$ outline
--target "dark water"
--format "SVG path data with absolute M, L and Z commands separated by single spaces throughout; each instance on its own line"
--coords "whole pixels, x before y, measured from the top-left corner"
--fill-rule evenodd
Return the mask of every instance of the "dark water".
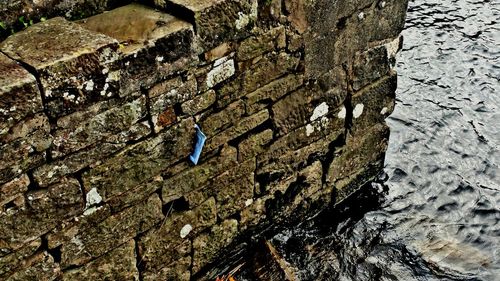
M 392 131 L 386 162 L 386 186 L 374 184 L 370 195 L 361 195 L 362 200 L 356 200 L 338 217 L 351 216 L 347 221 L 339 221 L 331 226 L 318 226 L 318 221 L 325 224 L 330 218 L 323 218 L 295 229 L 282 232 L 272 240 L 283 252 L 286 259 L 298 269 L 297 275 L 304 280 L 500 280 L 500 13 L 500 0 L 415 0 L 410 2 L 406 28 L 404 32 L 404 48 L 398 58 L 397 70 L 399 74 L 396 111 L 387 119 Z

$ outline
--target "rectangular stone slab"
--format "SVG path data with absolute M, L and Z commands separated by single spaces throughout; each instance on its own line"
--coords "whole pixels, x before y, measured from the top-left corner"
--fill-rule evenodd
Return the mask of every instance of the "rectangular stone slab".
M 83 108 L 87 105 L 100 100 L 108 99 L 117 95 L 117 83 L 120 73 L 111 69 L 112 64 L 118 57 L 115 50 L 118 46 L 117 41 L 105 35 L 92 32 L 62 18 L 54 18 L 34 25 L 21 32 L 12 35 L 0 44 L 0 50 L 17 61 L 21 61 L 38 74 L 44 91 L 49 117 L 54 119 Z
M 255 19 L 257 15 L 257 0 L 161 0 L 155 0 L 154 3 L 157 7 L 166 11 L 185 15 L 186 19 L 194 23 L 196 32 L 201 40 L 201 44 L 204 49 L 208 50 L 217 46 L 221 43 L 229 39 L 233 39 L 242 35 Z
M 41 96 L 37 88 L 35 77 L 4 54 L 0 53 L 0 144 L 4 136 L 8 133 L 10 128 L 28 116 L 43 111 Z
M 170 67 L 163 67 L 181 58 L 190 56 L 192 52 L 193 28 L 191 24 L 173 16 L 139 4 L 130 4 L 96 16 L 80 21 L 81 25 L 87 29 L 107 35 L 120 42 L 120 59 L 118 65 L 122 72 L 122 76 L 120 82 L 122 95 L 136 94 L 140 92 L 141 87 L 148 88 L 169 74 Z

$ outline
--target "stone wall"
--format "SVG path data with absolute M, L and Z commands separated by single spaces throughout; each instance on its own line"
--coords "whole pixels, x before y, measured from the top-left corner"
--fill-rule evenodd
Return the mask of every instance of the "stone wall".
M 344 1 L 310 0 L 157 0 L 125 6 L 75 22 L 58 17 L 35 24 L 7 38 L 0 45 L 0 280 L 186 280 L 203 278 L 209 265 L 243 243 L 245 237 L 260 233 L 270 226 L 296 222 L 328 205 L 337 204 L 365 183 L 373 179 L 382 168 L 389 132 L 384 120 L 393 110 L 396 85 L 395 56 L 402 43 L 399 33 L 403 29 L 407 0 L 354 0 Z M 195 142 L 195 124 L 199 125 L 207 137 L 200 162 L 194 166 L 188 159 Z M 7 1 L 4 6 L 28 3 L 32 1 Z M 102 9 L 111 1 L 102 1 Z

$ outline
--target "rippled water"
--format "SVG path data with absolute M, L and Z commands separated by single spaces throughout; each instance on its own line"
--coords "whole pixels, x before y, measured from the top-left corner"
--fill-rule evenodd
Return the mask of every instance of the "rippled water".
M 285 231 L 274 238 L 274 243 L 283 250 L 287 259 L 299 269 L 298 275 L 305 280 L 500 280 L 500 40 L 500 0 L 415 0 L 410 2 L 404 37 L 404 48 L 398 58 L 397 70 L 399 74 L 396 111 L 388 118 L 391 134 L 385 169 L 388 176 L 385 189 L 379 183 L 373 186 L 385 191 L 365 196 L 364 200 L 355 200 L 352 206 L 342 211 L 351 218 L 329 227 L 312 225 Z

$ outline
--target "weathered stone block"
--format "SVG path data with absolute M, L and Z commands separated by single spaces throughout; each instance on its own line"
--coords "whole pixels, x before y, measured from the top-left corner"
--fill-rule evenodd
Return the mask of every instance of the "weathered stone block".
M 286 181 L 287 185 L 286 184 L 282 187 L 278 189 L 280 193 L 279 197 L 275 194 L 274 202 L 272 203 L 274 215 L 273 218 L 273 222 L 277 223 L 286 222 L 298 222 L 312 211 L 318 211 L 311 208 L 315 204 L 325 207 L 328 206 L 328 202 L 318 202 L 321 196 L 325 197 L 327 200 L 331 198 L 330 193 L 332 188 L 323 188 L 322 177 L 323 173 L 322 169 L 322 165 L 320 161 L 316 161 L 300 171 L 294 181 Z
M 162 219 L 161 201 L 156 193 L 143 203 L 129 208 L 102 221 L 94 227 L 79 231 L 77 235 L 73 237 L 69 243 L 62 245 L 61 252 L 61 266 L 64 268 L 74 265 L 81 265 L 96 257 L 100 256 L 119 246 L 139 234 L 148 230 Z
M 165 180 L 162 191 L 162 198 L 165 203 L 181 197 L 185 194 L 204 186 L 210 179 L 222 173 L 237 162 L 237 152 L 235 148 L 231 147 L 224 147 L 218 157 L 212 158 L 201 164 L 193 167 Z
M 28 190 L 28 185 L 30 184 L 30 180 L 26 174 L 23 175 L 14 179 L 13 180 L 2 185 L 0 185 L 0 208 Z
M 347 96 L 347 92 L 340 87 L 336 88 L 333 88 L 326 92 L 322 91 L 319 87 L 313 85 L 309 85 L 293 92 L 277 102 L 272 106 L 273 116 L 274 116 L 273 121 L 278 129 L 278 133 L 282 135 L 286 134 L 291 131 L 310 122 L 325 120 L 329 114 L 331 109 L 334 109 L 343 103 Z
M 300 59 L 285 53 L 271 53 L 259 59 L 247 69 L 243 69 L 243 72 L 234 80 L 221 87 L 217 92 L 218 96 L 218 106 L 223 107 L 245 95 L 254 91 L 268 84 L 274 80 L 290 72 L 294 72 L 298 66 Z
M 101 257 L 88 263 L 81 267 L 63 272 L 62 280 L 74 281 L 81 280 L 87 280 L 91 279 L 98 280 L 139 280 L 139 273 L 136 266 L 135 241 L 134 240 L 130 240 L 123 245 L 113 250 Z
M 108 203 L 110 207 L 112 212 L 117 212 L 122 210 L 125 208 L 138 204 L 143 201 L 149 197 L 155 192 L 159 191 L 163 185 L 163 177 L 159 176 L 156 176 L 149 182 L 139 185 L 134 188 L 127 191 L 118 196 L 111 198 Z
M 0 144 L 0 183 L 5 182 L 17 176 L 30 169 L 37 167 L 45 161 L 46 149 L 49 148 L 52 142 L 52 138 L 50 135 L 50 125 L 46 116 L 42 114 L 38 114 L 28 119 L 19 123 L 10 129 L 9 134 L 2 136 Z
M 250 93 L 243 98 L 245 102 L 247 114 L 252 114 L 275 102 L 287 94 L 296 89 L 303 84 L 303 77 L 299 75 L 290 74 L 282 78 L 280 78 Z
M 83 214 L 70 219 L 60 222 L 58 226 L 46 234 L 45 237 L 47 241 L 47 245 L 49 249 L 54 249 L 64 244 L 70 243 L 75 236 L 79 233 L 84 232 L 88 229 L 94 227 L 112 215 L 111 208 L 107 205 L 101 205 L 92 210 L 94 211 L 89 213 L 87 209 Z
M 266 182 L 272 183 L 274 180 L 285 178 L 294 173 L 311 159 L 315 159 L 323 157 L 329 152 L 330 146 L 339 140 L 342 136 L 345 130 L 343 120 L 334 117 L 330 122 L 323 124 L 319 124 L 320 128 L 316 128 L 309 132 L 308 126 L 299 128 L 273 142 L 268 149 L 257 157 L 257 177 Z M 262 192 L 270 188 L 260 185 Z
M 163 66 L 178 60 L 183 57 L 190 57 L 192 53 L 193 32 L 191 24 L 176 18 L 168 14 L 159 12 L 148 7 L 135 3 L 83 20 L 82 25 L 87 29 L 105 34 L 119 41 L 122 47 L 119 51 L 121 59 L 119 63 L 122 73 L 120 82 L 122 95 L 126 95 L 139 93 L 141 88 L 148 88 L 161 79 L 171 74 L 170 68 Z
M 35 169 L 33 175 L 35 180 L 41 187 L 45 187 L 50 184 L 57 182 L 60 178 L 80 171 L 87 167 L 93 168 L 103 163 L 100 162 L 108 158 L 114 153 L 126 146 L 125 142 L 115 144 L 113 143 L 97 143 L 77 152 L 55 161 Z
M 233 139 L 246 133 L 253 129 L 262 124 L 269 119 L 269 110 L 265 109 L 251 116 L 243 118 L 238 122 L 224 131 L 216 134 L 211 138 L 207 140 L 205 148 L 208 151 L 212 150 L 228 142 Z
M 218 46 L 206 52 L 205 51 L 204 57 L 207 62 L 212 62 L 228 55 L 232 52 L 235 46 L 236 45 L 232 42 L 224 42 Z
M 87 189 L 95 188 L 105 201 L 143 183 L 148 181 L 159 174 L 180 159 L 188 156 L 193 148 L 194 136 L 195 132 L 194 127 L 194 123 L 192 119 L 186 119 L 156 137 L 129 147 L 101 165 L 96 167 L 83 175 L 83 182 Z
M 95 143 L 100 142 L 117 144 L 122 143 L 126 143 L 144 136 L 151 132 L 147 124 L 140 124 L 140 121 L 147 116 L 146 101 L 146 97 L 140 97 L 139 99 L 111 109 L 95 116 L 79 124 L 74 124 L 70 127 L 57 130 L 54 133 L 54 139 L 52 153 L 52 157 L 59 158 L 63 156 L 80 150 Z M 146 127 L 141 130 L 131 131 L 130 128 L 135 125 Z M 135 134 L 139 131 L 139 135 Z
M 170 216 L 165 218 L 159 229 L 153 229 L 140 238 L 139 245 L 142 260 L 146 272 L 154 272 L 175 261 L 190 255 L 192 248 L 190 238 L 216 223 L 217 218 L 216 211 L 216 203 L 214 198 L 210 198 L 198 207 L 192 210 L 179 213 L 175 213 Z
M 231 104 L 227 107 L 221 111 L 210 115 L 200 122 L 201 127 L 208 138 L 215 136 L 219 132 L 230 126 L 239 120 L 241 116 L 245 113 L 245 107 L 243 101 L 238 101 Z
M 189 16 L 194 23 L 197 34 L 201 40 L 201 44 L 204 49 L 211 49 L 225 41 L 233 40 L 243 35 L 245 31 L 255 19 L 257 15 L 257 0 L 223 0 L 219 1 L 205 0 L 154 0 L 156 6 L 167 11 L 171 9 L 181 9 L 185 14 Z
M 238 232 L 238 222 L 233 219 L 222 221 L 221 225 L 216 225 L 207 233 L 202 234 L 194 239 L 193 244 L 194 255 L 193 258 L 193 266 L 192 268 L 194 274 L 206 265 L 211 262 L 217 257 L 217 253 L 224 247 L 228 246 L 236 236 Z
M 10 281 L 40 280 L 46 281 L 50 281 L 54 280 L 60 276 L 60 269 L 57 263 L 55 263 L 53 257 L 46 252 L 41 252 L 31 257 L 28 262 L 22 270 L 17 271 L 13 274 L 9 276 L 3 280 Z
M 360 135 L 362 131 L 373 126 L 374 125 L 380 123 L 384 123 L 384 119 L 394 110 L 395 102 L 395 92 L 397 88 L 397 73 L 392 73 L 391 75 L 380 79 L 371 85 L 354 94 L 352 98 L 353 114 L 353 123 L 352 130 L 354 134 Z
M 356 53 L 354 60 L 353 67 L 353 90 L 357 91 L 373 82 L 382 77 L 386 76 L 389 72 L 391 68 L 390 63 L 390 58 L 387 50 L 385 46 L 378 46 L 376 47 L 364 52 Z
M 106 0 L 91 0 L 79 1 L 57 0 L 39 0 L 35 1 L 2 1 L 0 4 L 0 17 L 5 25 L 5 32 L 0 32 L 0 36 L 5 35 L 10 35 L 10 28 L 17 29 L 24 27 L 20 19 L 21 18 L 27 25 L 32 20 L 36 22 L 44 18 L 50 18 L 58 16 L 63 16 L 71 20 L 91 16 L 98 13 L 101 13 L 123 2 L 124 1 Z
M 318 0 L 304 5 L 305 21 L 307 22 L 308 30 L 305 35 L 305 50 L 306 72 L 309 77 L 316 77 L 322 73 L 326 73 L 332 65 L 338 66 L 347 61 L 351 62 L 356 52 L 367 49 L 369 43 L 397 37 L 403 28 L 408 1 L 387 1 L 383 8 L 377 5 L 377 1 L 365 0 L 345 2 L 348 5 L 331 5 L 330 0 Z M 331 46 L 329 52 L 324 52 L 324 46 Z
M 184 113 L 192 116 L 208 108 L 215 103 L 216 99 L 216 95 L 215 91 L 211 90 L 208 91 L 200 95 L 195 97 L 191 100 L 184 102 L 181 106 L 183 114 Z
M 185 79 L 179 76 L 159 83 L 149 90 L 149 96 L 151 100 L 151 104 L 150 111 L 153 123 L 155 127 L 155 132 L 159 132 L 164 128 L 169 126 L 177 122 L 177 117 L 175 113 L 174 106 L 193 99 L 197 92 L 197 86 L 196 81 L 193 76 L 189 76 Z
M 344 199 L 358 188 L 375 177 L 383 166 L 383 161 L 387 147 L 389 132 L 389 128 L 384 124 L 377 124 L 368 129 L 364 130 L 362 134 L 352 136 L 347 138 L 346 146 L 340 148 L 338 152 L 340 155 L 334 158 L 328 169 L 327 181 L 329 185 L 334 185 L 338 192 L 337 203 Z M 358 179 L 354 182 L 357 177 Z
M 266 145 L 272 141 L 274 133 L 270 128 L 266 130 L 257 134 L 249 136 L 249 137 L 241 142 L 238 146 L 238 160 L 241 161 L 245 160 L 259 154 L 265 150 Z
M 247 60 L 252 59 L 265 53 L 278 50 L 284 48 L 286 44 L 285 28 L 283 26 L 279 26 L 271 29 L 263 34 L 255 37 L 251 37 L 244 40 L 240 43 L 236 56 L 239 61 L 243 61 Z
M 282 14 L 283 6 L 283 4 L 281 0 L 258 0 L 258 20 L 259 22 L 263 22 L 271 24 L 275 22 L 279 21 Z
M 230 216 L 241 210 L 253 200 L 254 188 L 255 183 L 254 180 L 254 172 L 256 168 L 256 163 L 255 159 L 250 159 L 240 164 L 236 167 L 215 178 L 213 182 L 214 189 L 216 192 L 217 207 L 218 215 L 221 219 L 225 219 Z
M 0 144 L 5 136 L 13 126 L 25 119 L 27 117 L 43 111 L 41 96 L 38 89 L 35 78 L 33 75 L 0 52 Z
M 80 186 L 77 180 L 73 179 L 63 179 L 62 181 L 43 190 L 31 191 L 26 194 L 27 201 L 25 206 L 21 206 L 17 208 L 11 209 L 0 213 L 0 252 L 7 253 L 20 248 L 24 244 L 37 239 L 43 234 L 55 227 L 63 220 L 81 214 L 84 206 L 83 197 Z
M 181 258 L 176 261 L 157 271 L 147 271 L 143 273 L 144 281 L 168 280 L 185 281 L 191 281 L 191 268 L 192 260 L 190 256 L 186 256 Z
M 224 57 L 217 60 L 213 63 L 213 68 L 208 71 L 205 78 L 204 83 L 199 87 L 203 90 L 211 89 L 232 77 L 236 72 L 234 59 L 228 56 L 229 57 Z
M 38 73 L 43 88 L 49 117 L 54 119 L 83 108 L 88 105 L 100 100 L 109 99 L 118 94 L 118 87 L 119 73 L 111 65 L 118 57 L 115 51 L 117 47 L 116 40 L 101 34 L 91 32 L 74 23 L 69 22 L 61 18 L 55 18 L 33 25 L 24 31 L 17 33 L 0 43 L 0 49 L 9 56 L 30 65 Z
M 27 244 L 20 249 L 15 252 L 2 257 L 0 257 L 0 278 L 4 279 L 7 276 L 16 269 L 25 267 L 29 261 L 27 259 L 31 256 L 37 251 L 41 244 L 41 239 L 37 239 Z
M 248 160 L 232 168 L 228 168 L 224 173 L 212 179 L 205 185 L 189 193 L 184 196 L 191 208 L 196 207 L 206 200 L 211 197 L 216 197 L 218 216 L 223 219 L 224 219 L 234 214 L 242 209 L 251 202 L 253 201 L 254 187 L 254 181 L 255 159 L 248 159 Z

